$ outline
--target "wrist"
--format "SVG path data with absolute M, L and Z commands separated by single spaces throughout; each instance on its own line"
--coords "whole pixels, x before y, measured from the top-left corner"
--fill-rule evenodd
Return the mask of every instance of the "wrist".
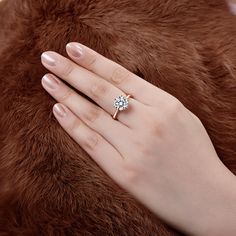
M 236 176 L 228 170 L 225 166 L 221 164 L 221 166 L 218 170 L 216 174 L 213 178 L 209 178 L 209 187 L 206 191 L 206 198 L 202 198 L 203 200 L 201 208 L 203 209 L 198 212 L 200 213 L 197 217 L 198 224 L 196 224 L 196 227 L 192 233 L 192 235 L 205 235 L 212 236 L 210 235 L 219 236 L 223 235 L 232 236 L 236 235 L 236 180 Z

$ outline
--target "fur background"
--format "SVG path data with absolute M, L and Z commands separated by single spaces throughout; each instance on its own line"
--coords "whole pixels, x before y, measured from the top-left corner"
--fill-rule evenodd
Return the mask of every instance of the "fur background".
M 224 1 L 217 0 L 90 0 L 3 0 L 0 4 L 0 131 L 0 236 L 23 235 L 61 236 L 65 235 L 102 236 L 172 236 L 180 234 L 164 224 L 113 182 L 61 128 L 52 114 L 52 106 L 55 102 L 44 90 L 41 85 L 41 78 L 46 72 L 40 62 L 40 56 L 43 51 L 54 50 L 65 55 L 65 44 L 71 41 L 78 41 L 96 50 L 105 56 L 119 63 L 138 75 L 175 96 L 189 109 L 201 119 L 207 130 L 221 159 L 232 172 L 236 173 L 236 29 L 236 17 L 230 13 Z

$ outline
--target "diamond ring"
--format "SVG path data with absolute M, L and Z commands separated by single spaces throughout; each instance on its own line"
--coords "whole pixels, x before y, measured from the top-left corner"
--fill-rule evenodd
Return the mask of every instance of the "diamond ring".
M 131 96 L 132 95 L 128 95 L 125 97 L 122 95 L 119 96 L 114 99 L 114 103 L 113 105 L 116 109 L 116 111 L 112 117 L 114 118 L 112 119 L 116 119 L 117 116 L 119 111 L 122 111 L 128 108 L 129 103 L 129 99 Z

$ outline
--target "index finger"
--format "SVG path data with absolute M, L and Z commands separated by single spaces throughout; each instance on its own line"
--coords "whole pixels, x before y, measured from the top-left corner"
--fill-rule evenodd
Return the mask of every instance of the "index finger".
M 117 63 L 107 58 L 93 50 L 79 43 L 74 42 L 67 44 L 66 49 L 68 54 L 76 63 L 94 73 L 121 89 L 124 93 L 132 95 L 135 99 L 147 105 L 154 105 L 156 96 L 160 101 L 160 94 L 167 94 L 162 90 L 160 89 L 138 76 L 128 70 Z

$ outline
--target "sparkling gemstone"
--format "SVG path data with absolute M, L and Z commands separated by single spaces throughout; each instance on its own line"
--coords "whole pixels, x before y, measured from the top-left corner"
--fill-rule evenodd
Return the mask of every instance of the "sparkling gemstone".
M 117 96 L 119 97 L 115 98 L 114 102 L 114 106 L 115 108 L 120 110 L 124 110 L 128 108 L 128 104 L 129 102 L 127 98 L 121 95 L 122 96 Z

